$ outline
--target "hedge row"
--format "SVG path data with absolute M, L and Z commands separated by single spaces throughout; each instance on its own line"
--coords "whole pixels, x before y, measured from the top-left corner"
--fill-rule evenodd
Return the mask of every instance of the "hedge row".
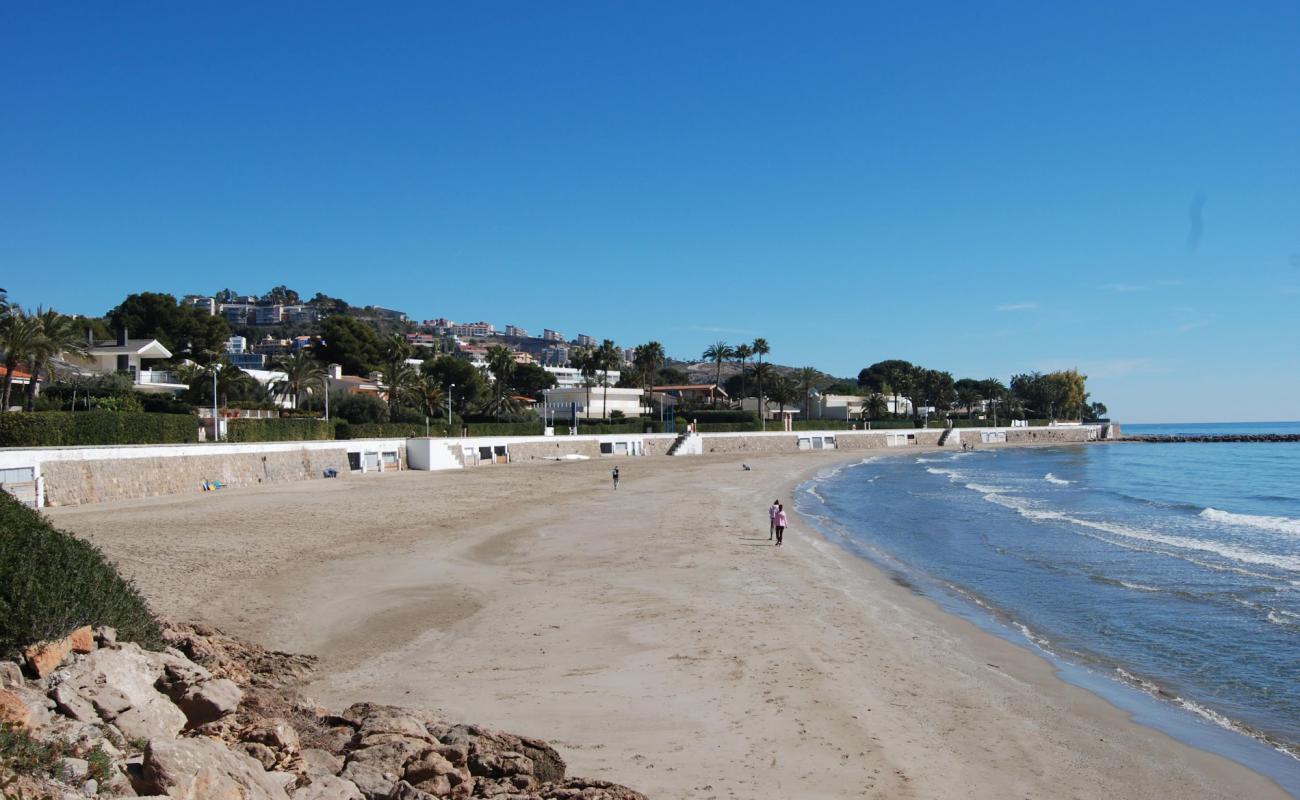
M 308 440 L 331 440 L 335 438 L 335 423 L 309 418 L 275 418 L 273 419 L 229 419 L 226 426 L 226 441 L 233 442 L 301 441 Z
M 0 447 L 28 447 L 130 444 L 187 443 L 197 442 L 198 422 L 196 416 L 165 413 L 97 411 L 78 412 L 47 411 L 43 412 L 0 412 Z
M 159 626 L 136 589 L 94 545 L 52 527 L 41 515 L 19 503 L 7 493 L 0 490 L 0 657 L 9 657 L 24 646 L 38 641 L 61 638 L 82 625 L 107 625 L 116 629 L 119 639 L 138 642 L 143 646 L 156 649 L 163 645 Z

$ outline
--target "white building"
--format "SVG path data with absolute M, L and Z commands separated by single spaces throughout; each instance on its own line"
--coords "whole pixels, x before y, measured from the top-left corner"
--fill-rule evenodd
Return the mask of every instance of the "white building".
M 226 346 L 226 353 L 233 355 L 242 354 L 248 352 L 247 338 L 237 335 L 229 337 Z
M 596 339 L 586 334 L 579 334 L 575 340 L 577 345 L 583 347 L 596 347 L 598 344 Z
M 216 314 L 217 306 L 215 299 L 213 297 L 197 295 L 186 295 L 182 301 L 183 305 L 198 309 L 211 316 Z
M 267 306 L 257 306 L 254 310 L 254 324 L 259 325 L 269 325 L 280 324 L 284 318 L 284 307 L 281 305 L 271 305 Z
M 507 324 L 504 331 L 506 336 L 523 338 L 527 338 L 528 334 L 527 330 L 514 325 Z
M 584 386 L 584 379 L 577 368 L 570 367 L 542 366 L 545 370 L 555 376 L 557 383 L 556 389 L 579 388 Z M 610 386 L 614 386 L 620 378 L 621 372 L 613 370 L 608 373 L 608 382 Z M 597 373 L 593 378 L 595 385 L 603 385 L 604 373 Z
M 457 337 L 472 338 L 485 338 L 493 335 L 496 332 L 494 326 L 490 323 L 479 321 L 481 322 L 452 324 L 450 327 L 450 332 Z
M 622 416 L 632 418 L 651 413 L 650 409 L 642 405 L 643 395 L 642 390 L 635 388 L 594 387 L 589 391 L 582 387 L 549 389 L 544 392 L 544 402 L 549 410 L 555 411 L 558 421 L 566 418 L 564 409 L 576 403 L 579 419 L 595 419 L 608 417 L 615 412 L 621 412 Z
M 551 342 L 564 342 L 565 340 L 563 334 L 558 331 L 550 329 L 544 329 L 542 337 L 544 341 Z
M 115 340 L 97 341 L 88 346 L 85 357 L 67 357 L 70 363 L 89 363 L 91 369 L 103 373 L 125 373 L 131 376 L 137 390 L 148 392 L 165 392 L 178 393 L 188 388 L 173 372 L 153 369 L 143 362 L 172 358 L 171 352 L 155 339 L 130 339 L 124 329 Z

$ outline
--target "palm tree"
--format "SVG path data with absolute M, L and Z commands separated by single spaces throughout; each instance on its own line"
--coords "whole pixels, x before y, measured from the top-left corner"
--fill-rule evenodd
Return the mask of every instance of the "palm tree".
M 30 364 L 31 378 L 28 385 L 25 406 L 29 411 L 34 409 L 37 391 L 37 385 L 41 372 L 51 373 L 51 361 L 62 354 L 84 354 L 87 350 L 87 344 L 73 319 L 52 309 L 43 310 L 38 309 L 35 319 L 39 327 L 39 334 L 33 346 Z
M 746 371 L 747 360 L 753 356 L 753 348 L 748 344 L 742 344 L 733 349 L 733 355 L 740 364 L 741 392 L 740 398 L 742 405 L 746 395 L 745 387 Z
M 506 408 L 504 401 L 507 384 L 516 364 L 513 352 L 501 345 L 495 345 L 488 350 L 486 359 L 488 367 L 494 378 L 494 395 L 493 412 L 497 421 L 500 420 L 501 411 Z
M 415 387 L 422 410 L 426 416 L 438 416 L 446 411 L 446 396 L 442 384 L 436 375 L 425 375 L 418 378 L 418 383 Z M 449 425 L 451 420 L 447 419 Z
M 661 368 L 666 358 L 662 344 L 656 341 L 652 341 L 635 348 L 633 361 L 641 381 L 643 392 L 648 397 L 650 393 L 650 376 Z
M 608 374 L 611 369 L 618 366 L 621 358 L 619 350 L 612 340 L 604 339 L 596 352 L 599 368 L 603 374 L 603 401 L 602 418 L 608 419 L 607 395 L 608 397 L 609 379 Z
M 0 321 L 0 348 L 4 353 L 4 365 L 6 372 L 0 392 L 0 412 L 7 411 L 10 406 L 12 383 L 16 369 L 20 363 L 30 363 L 40 337 L 40 320 L 16 306 L 12 306 L 9 311 Z
M 273 386 L 277 394 L 287 394 L 292 397 L 294 409 L 298 408 L 302 394 L 311 392 L 315 388 L 324 385 L 326 373 L 321 364 L 305 349 L 300 349 L 287 356 L 281 357 L 275 364 L 276 368 L 285 373 L 285 377 Z
M 583 379 L 583 384 L 586 390 L 586 404 L 584 411 L 589 419 L 590 399 L 591 389 L 595 382 L 595 376 L 599 369 L 598 363 L 594 351 L 587 348 L 577 348 L 570 353 L 570 360 L 573 366 L 578 369 Z
M 864 406 L 864 415 L 868 415 L 872 419 L 880 419 L 886 416 L 888 412 L 888 406 L 882 394 L 878 393 L 873 393 Z
M 721 381 L 720 374 L 722 363 L 733 356 L 733 349 L 724 341 L 718 341 L 708 347 L 704 352 L 702 357 L 707 360 L 715 361 L 716 367 L 716 375 L 715 384 L 719 386 Z M 716 405 L 717 399 L 716 391 L 713 395 L 713 404 Z
M 801 368 L 798 374 L 798 383 L 804 403 L 804 412 L 805 418 L 810 418 L 810 394 L 821 383 L 821 374 L 816 368 L 808 366 Z
M 767 375 L 762 371 L 763 365 L 763 357 L 770 353 L 770 346 L 766 339 L 761 337 L 755 339 L 751 346 L 753 353 L 757 360 L 757 365 L 755 373 L 758 385 L 759 398 L 760 420 L 765 419 L 764 390 L 764 379 Z
M 758 363 L 753 369 L 753 374 L 759 386 L 761 387 L 766 384 L 770 384 L 776 375 L 770 363 Z M 759 407 L 760 420 L 765 418 L 766 410 L 765 399 L 760 388 L 758 401 Z
M 773 400 L 776 400 L 779 404 L 781 414 L 783 417 L 786 404 L 792 404 L 798 400 L 799 388 L 795 382 L 786 376 L 777 374 L 772 379 L 770 392 Z

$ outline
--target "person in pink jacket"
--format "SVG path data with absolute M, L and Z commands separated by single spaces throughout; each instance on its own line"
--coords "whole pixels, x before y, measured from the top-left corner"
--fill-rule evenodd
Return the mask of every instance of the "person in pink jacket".
M 782 505 L 778 504 L 776 514 L 774 519 L 776 540 L 776 546 L 781 546 L 783 541 L 783 534 L 788 522 L 787 516 Z

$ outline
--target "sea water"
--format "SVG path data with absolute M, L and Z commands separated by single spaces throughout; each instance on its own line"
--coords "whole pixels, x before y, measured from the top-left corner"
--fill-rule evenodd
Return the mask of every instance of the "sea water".
M 900 573 L 938 598 L 957 602 L 1039 647 L 1072 670 L 1139 688 L 1163 705 L 1163 728 L 1184 721 L 1235 731 L 1263 743 L 1254 749 L 1196 741 L 1252 763 L 1296 794 L 1300 788 L 1300 642 L 1300 443 L 1118 443 L 1114 444 L 923 454 L 892 453 L 828 473 L 803 487 L 796 507 L 835 541 Z M 1125 426 L 1126 433 L 1300 433 L 1300 423 L 1240 425 Z

